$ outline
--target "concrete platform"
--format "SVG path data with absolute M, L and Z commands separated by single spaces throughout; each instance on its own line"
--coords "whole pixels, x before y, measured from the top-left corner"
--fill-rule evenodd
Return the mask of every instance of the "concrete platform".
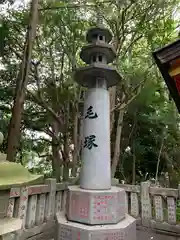
M 147 231 L 143 230 L 137 230 L 136 237 L 137 240 L 180 240 L 180 238 L 178 238 L 170 236 L 165 235 L 157 234 L 149 230 L 148 231 L 146 230 Z M 54 239 L 49 239 L 52 240 L 56 240 Z
M 57 227 L 56 240 L 108 240 L 136 240 L 136 235 L 134 234 L 136 231 L 136 220 L 132 217 L 128 215 L 126 215 L 124 219 L 118 223 L 116 224 L 100 225 L 96 225 L 94 226 L 82 224 L 74 222 L 67 221 L 66 217 L 62 214 L 58 214 L 56 215 Z

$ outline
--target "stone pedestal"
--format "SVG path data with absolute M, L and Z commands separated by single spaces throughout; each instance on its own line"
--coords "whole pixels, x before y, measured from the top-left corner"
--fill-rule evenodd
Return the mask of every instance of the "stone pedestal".
M 86 190 L 82 189 L 78 186 L 70 186 L 67 198 L 66 209 L 66 214 L 59 213 L 56 218 L 57 224 L 56 240 L 83 240 L 87 239 L 92 240 L 136 240 L 136 220 L 130 216 L 125 213 L 125 190 L 117 187 L 112 187 L 108 190 Z
M 63 214 L 58 214 L 57 217 L 58 226 L 56 238 L 54 239 L 59 240 L 111 240 L 136 240 L 136 221 L 131 216 L 127 215 L 125 217 L 123 220 L 116 224 L 100 225 L 91 226 L 87 225 L 83 225 L 79 223 L 66 221 L 67 220 Z
M 124 190 L 116 187 L 112 187 L 111 189 L 102 191 L 85 190 L 80 188 L 77 186 L 70 186 L 69 189 L 68 199 L 67 206 L 67 219 L 69 220 L 91 225 L 111 224 L 116 223 L 125 218 L 125 194 Z

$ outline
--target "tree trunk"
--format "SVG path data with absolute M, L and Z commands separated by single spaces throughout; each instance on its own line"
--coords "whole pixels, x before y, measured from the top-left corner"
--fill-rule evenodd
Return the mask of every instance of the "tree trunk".
M 137 121 L 137 116 L 138 108 L 136 113 L 136 110 L 134 113 L 134 122 L 129 138 L 132 144 L 131 143 L 132 147 L 132 155 L 133 159 L 132 174 L 132 184 L 135 184 L 136 180 L 136 152 L 135 139 L 136 135 Z
M 63 167 L 63 181 L 68 181 L 69 179 L 69 166 L 68 162 L 64 162 Z
M 69 165 L 70 167 L 69 154 L 70 152 L 68 139 L 68 135 L 65 131 L 64 136 L 64 145 L 62 153 L 63 157 L 63 181 L 68 181 L 69 179 Z
M 165 159 L 168 173 L 169 177 L 169 182 L 170 186 L 168 187 L 172 188 L 176 188 L 178 183 L 176 181 L 176 176 L 174 175 L 173 166 L 172 160 L 170 159 L 166 151 L 165 150 L 162 154 Z
M 135 147 L 135 143 L 133 139 L 133 160 L 132 175 L 132 184 L 135 185 L 136 179 L 136 162 Z
M 163 147 L 164 141 L 164 135 L 163 137 L 160 148 L 157 162 L 156 169 L 155 181 L 155 185 L 157 185 L 158 181 L 159 166 L 160 164 L 161 155 Z
M 74 121 L 73 136 L 73 142 L 74 146 L 73 155 L 73 161 L 72 176 L 75 177 L 76 177 L 77 171 L 77 165 L 79 158 L 79 143 L 78 128 L 78 122 L 79 118 L 78 115 L 78 111 L 75 112 Z
M 53 177 L 56 178 L 57 182 L 60 182 L 61 180 L 61 176 L 62 159 L 60 155 L 60 150 L 59 143 L 57 141 L 58 135 L 59 133 L 58 124 L 55 120 L 52 125 L 52 129 L 54 137 L 53 135 L 52 138 L 52 163 Z
M 14 105 L 12 111 L 12 115 L 9 126 L 8 139 L 7 159 L 10 161 L 15 161 L 16 154 L 18 149 L 21 131 L 21 122 L 23 111 L 25 96 L 26 89 L 28 82 L 28 77 L 31 64 L 31 60 L 33 44 L 35 38 L 37 21 L 38 13 L 38 0 L 32 0 L 29 21 L 29 26 L 28 26 L 26 38 L 22 63 L 20 67 L 20 71 L 18 77 L 16 85 L 16 90 L 14 100 Z
M 52 174 L 55 179 L 56 177 L 57 182 L 60 182 L 61 180 L 61 171 L 62 163 L 61 158 L 59 152 L 59 148 L 55 143 L 53 138 L 52 140 L 52 166 L 53 174 Z
M 114 177 L 116 171 L 117 165 L 119 161 L 120 152 L 121 144 L 121 137 L 123 121 L 125 110 L 123 109 L 122 108 L 119 112 L 117 127 L 115 143 L 114 155 L 113 156 L 111 170 L 111 178 L 115 178 Z

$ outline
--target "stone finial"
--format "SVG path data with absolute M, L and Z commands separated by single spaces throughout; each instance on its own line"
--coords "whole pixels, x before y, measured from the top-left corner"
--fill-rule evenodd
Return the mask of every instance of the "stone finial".
M 97 26 L 99 27 L 103 27 L 103 15 L 101 10 L 100 7 L 97 7 Z
M 102 81 L 97 81 L 103 78 L 103 82 L 106 81 L 106 88 L 112 87 L 121 81 L 121 77 L 117 71 L 113 67 L 108 65 L 110 63 L 116 58 L 116 53 L 112 45 L 109 44 L 112 38 L 112 35 L 110 31 L 102 26 L 100 26 L 93 28 L 89 29 L 87 33 L 86 38 L 88 45 L 83 47 L 80 53 L 80 57 L 87 65 L 84 67 L 78 68 L 74 74 L 74 80 L 78 83 L 84 87 L 91 88 L 96 87 L 100 85 Z M 101 16 L 99 16 L 100 20 L 97 20 L 101 22 Z

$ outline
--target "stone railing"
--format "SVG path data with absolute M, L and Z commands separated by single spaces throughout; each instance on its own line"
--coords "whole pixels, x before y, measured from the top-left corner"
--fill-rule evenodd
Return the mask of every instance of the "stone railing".
M 23 229 L 20 234 L 18 239 L 28 239 L 32 240 L 37 239 L 49 240 L 54 237 L 55 227 L 55 213 L 65 210 L 68 183 L 56 183 L 56 179 L 47 179 L 43 185 L 38 185 L 19 188 L 12 188 L 10 194 L 9 205 L 7 213 L 7 217 L 21 218 L 23 222 Z M 176 204 L 179 197 L 179 190 L 174 189 L 151 187 L 148 182 L 145 182 L 140 185 L 134 185 L 118 184 L 117 186 L 126 190 L 126 211 L 131 215 L 137 219 L 137 225 L 147 227 L 165 233 L 165 234 L 176 235 L 180 234 L 180 225 L 177 220 L 176 215 Z
M 12 188 L 10 192 L 9 207 L 8 205 L 7 217 L 13 218 L 18 218 L 22 219 L 22 230 L 20 234 L 18 239 L 38 239 L 49 240 L 54 237 L 55 225 L 55 213 L 62 211 L 65 209 L 67 190 L 68 185 L 65 183 L 56 183 L 56 179 L 47 179 L 43 185 L 37 185 L 19 188 Z
M 178 218 L 177 219 L 178 213 L 177 204 L 180 197 L 180 193 L 178 189 L 152 187 L 149 182 L 142 182 L 141 186 L 137 185 L 132 185 L 120 184 L 116 185 L 126 190 L 126 211 L 131 215 L 137 219 L 137 225 L 143 226 L 164 234 L 172 235 L 176 236 L 180 236 L 180 222 Z

